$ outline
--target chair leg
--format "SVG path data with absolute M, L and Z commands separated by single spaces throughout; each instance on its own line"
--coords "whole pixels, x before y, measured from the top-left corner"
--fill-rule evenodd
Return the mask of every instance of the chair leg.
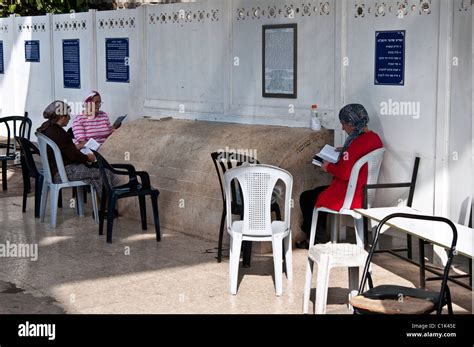
M 340 215 L 338 215 L 338 221 L 337 225 L 339 232 L 339 238 L 340 240 L 345 241 L 347 240 L 347 228 L 345 224 L 343 224 L 343 217 Z
M 240 254 L 242 243 L 242 238 L 240 234 L 235 234 L 230 237 L 230 251 L 229 262 L 230 284 L 230 290 L 231 294 L 236 295 L 237 293 L 238 278 L 238 274 L 240 259 Z
M 407 235 L 407 257 L 411 260 L 413 259 L 412 244 L 412 237 L 411 235 Z
M 22 209 L 22 213 L 24 213 L 26 212 L 27 200 L 28 194 L 30 190 L 29 183 L 28 185 L 30 178 L 28 177 L 29 178 L 24 177 L 23 184 L 23 192 Z
M 275 283 L 276 295 L 281 297 L 282 291 L 282 241 L 281 237 L 273 237 L 272 240 L 273 257 L 274 265 L 274 273 Z
M 309 244 L 311 248 L 314 245 L 316 233 L 316 229 L 318 220 L 319 213 L 317 209 L 315 208 L 314 207 L 313 211 L 311 227 L 310 233 L 310 237 Z
M 335 214 L 333 220 L 332 219 L 331 232 L 331 242 L 333 243 L 337 243 L 338 241 L 338 227 L 339 215 L 337 214 Z
M 103 186 L 102 190 L 102 194 L 100 203 L 99 222 L 99 235 L 103 235 L 103 227 L 105 216 L 105 212 L 107 200 L 107 195 L 105 191 L 105 189 Z
M 153 213 L 155 228 L 157 242 L 161 241 L 161 237 L 160 224 L 159 218 L 158 199 L 158 194 L 153 194 L 152 193 L 151 198 Z
M 62 202 L 63 198 L 62 197 L 62 190 L 60 190 L 59 193 L 58 207 L 61 208 L 63 208 L 63 204 Z
M 57 222 L 57 206 L 59 193 L 59 189 L 55 186 L 54 185 L 51 189 L 50 206 L 50 219 L 51 217 L 50 226 L 55 229 Z
M 252 241 L 244 241 L 243 244 L 243 267 L 246 268 L 250 268 L 251 264 L 252 246 Z
M 94 220 L 96 224 L 99 224 L 98 204 L 97 201 L 97 194 L 95 189 L 92 185 L 91 187 L 91 197 L 93 210 L 94 216 Z
M 320 261 L 318 264 L 317 287 L 316 291 L 316 295 L 315 314 L 325 314 L 326 312 L 327 296 L 329 280 L 330 268 L 329 264 L 330 260 L 330 256 L 326 254 L 322 254 Z
M 292 233 L 290 232 L 288 236 L 284 238 L 283 243 L 284 247 L 285 263 L 285 268 L 288 281 L 292 281 L 293 277 L 292 264 Z
M 348 269 L 349 295 L 349 305 L 351 310 L 352 310 L 352 306 L 350 304 L 350 299 L 354 296 L 356 296 L 358 292 L 359 280 L 359 267 L 349 267 Z
M 45 214 L 47 202 L 48 191 L 50 190 L 50 186 L 48 184 L 44 184 L 43 182 L 41 197 L 40 210 L 40 221 L 43 222 L 44 222 L 45 218 Z
M 363 218 L 354 218 L 355 230 L 356 238 L 356 242 L 359 247 L 363 248 L 365 247 L 364 232 Z
M 138 196 L 139 202 L 140 214 L 141 218 L 142 230 L 147 230 L 147 225 L 146 206 L 145 197 L 141 195 Z
M 307 262 L 306 270 L 305 283 L 304 289 L 303 308 L 303 313 L 308 315 L 310 297 L 311 285 L 312 280 L 313 272 L 314 261 L 308 257 Z
M 113 196 L 109 196 L 108 200 L 107 219 L 107 243 L 112 243 L 113 222 L 114 220 L 114 209 L 115 211 L 116 203 L 117 199 Z
M 40 216 L 41 198 L 43 183 L 43 176 L 40 175 L 40 176 L 35 179 L 35 218 L 39 218 Z
M 226 214 L 226 207 L 224 206 L 221 217 L 221 221 L 220 225 L 219 234 L 218 246 L 217 255 L 217 262 L 220 263 L 222 259 L 222 247 L 223 243 L 224 227 L 225 220 Z
M 77 199 L 76 203 L 78 215 L 81 217 L 84 217 L 84 186 L 79 186 L 81 187 L 77 187 Z
M 4 160 L 2 162 L 2 182 L 4 192 L 6 189 L 7 191 L 7 162 L 8 161 Z

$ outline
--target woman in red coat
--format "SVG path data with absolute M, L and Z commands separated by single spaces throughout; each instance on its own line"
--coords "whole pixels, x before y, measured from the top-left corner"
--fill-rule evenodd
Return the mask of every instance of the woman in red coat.
M 357 104 L 349 104 L 342 108 L 339 114 L 339 118 L 342 125 L 342 129 L 349 135 L 342 147 L 338 162 L 334 164 L 324 161 L 322 167 L 323 170 L 331 174 L 333 178 L 331 185 L 319 187 L 302 193 L 300 197 L 300 205 L 303 216 L 303 223 L 301 227 L 309 240 L 312 216 L 314 207 L 325 207 L 336 211 L 340 210 L 343 204 L 351 172 L 353 166 L 360 158 L 377 149 L 383 147 L 382 142 L 377 134 L 369 130 L 367 125 L 369 121 L 368 114 L 364 106 Z M 355 193 L 351 209 L 361 208 L 363 200 L 363 185 L 367 183 L 368 171 L 367 163 L 361 169 L 358 179 Z M 319 212 L 318 222 L 316 232 L 316 243 L 323 243 L 328 241 L 326 226 L 327 213 L 323 212 Z M 309 246 L 307 239 L 296 243 L 296 248 L 308 248 Z

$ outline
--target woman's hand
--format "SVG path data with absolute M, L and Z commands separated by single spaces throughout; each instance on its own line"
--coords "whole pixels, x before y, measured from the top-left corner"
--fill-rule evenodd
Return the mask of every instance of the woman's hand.
M 81 149 L 84 147 L 86 142 L 84 141 L 80 141 L 80 142 L 76 144 L 76 148 L 80 150 Z
M 94 154 L 92 153 L 91 153 L 87 154 L 87 155 L 89 162 L 95 162 L 96 160 L 96 158 Z
M 342 149 L 342 147 L 339 147 L 335 148 L 336 153 L 337 152 L 340 152 Z
M 329 162 L 324 160 L 321 166 L 321 167 L 324 172 L 328 172 L 327 169 L 327 165 L 328 167 Z

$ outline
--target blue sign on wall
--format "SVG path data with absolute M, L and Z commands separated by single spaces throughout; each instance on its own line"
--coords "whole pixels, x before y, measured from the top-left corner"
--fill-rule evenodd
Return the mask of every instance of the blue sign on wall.
M 72 88 L 79 89 L 81 85 L 80 80 L 80 43 L 79 39 L 70 39 L 66 40 L 63 40 L 63 78 L 64 88 Z
M 38 40 L 25 40 L 25 61 L 28 62 L 40 62 L 40 41 Z
M 129 55 L 129 38 L 111 38 L 106 40 L 106 82 L 113 82 L 130 83 Z
M 404 84 L 405 60 L 405 31 L 377 31 L 375 34 L 375 77 L 374 79 L 375 85 L 392 85 L 403 86 Z
M 0 41 L 0 74 L 4 74 L 4 60 L 3 55 L 4 57 L 3 50 L 3 41 Z

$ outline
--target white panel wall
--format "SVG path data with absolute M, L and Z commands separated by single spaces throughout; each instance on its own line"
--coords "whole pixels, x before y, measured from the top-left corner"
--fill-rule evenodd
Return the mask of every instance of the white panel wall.
M 293 126 L 308 126 L 308 117 L 311 104 L 317 104 L 321 113 L 326 112 L 329 117 L 333 117 L 335 101 L 335 25 L 336 1 L 328 1 L 327 13 L 323 13 L 319 2 L 310 3 L 306 1 L 264 1 L 234 0 L 232 10 L 232 57 L 239 57 L 239 66 L 232 66 L 232 96 L 230 113 L 236 117 L 242 116 L 258 118 L 251 122 L 270 124 L 274 123 L 287 124 Z M 285 99 L 263 98 L 262 93 L 262 26 L 269 24 L 285 24 L 296 23 L 298 32 L 297 69 L 297 99 Z M 294 105 L 295 112 L 290 114 L 288 105 Z M 238 15 L 241 11 L 244 14 L 242 18 Z
M 97 70 L 98 90 L 101 94 L 103 103 L 102 109 L 108 113 L 112 122 L 117 116 L 128 114 L 129 119 L 138 118 L 142 116 L 141 111 L 137 108 L 144 93 L 144 86 L 142 78 L 144 72 L 143 53 L 144 51 L 142 31 L 143 21 L 142 13 L 146 9 L 141 8 L 125 11 L 101 11 L 96 13 L 97 57 Z M 130 83 L 115 83 L 106 81 L 106 63 L 105 40 L 108 38 L 129 38 L 129 43 Z
M 145 105 L 153 114 L 153 109 L 157 109 L 159 114 L 194 117 L 193 114 L 224 114 L 224 109 L 227 83 L 226 78 L 229 65 L 229 25 L 227 7 L 230 2 L 226 1 L 205 1 L 201 3 L 190 3 L 172 4 L 164 6 L 148 6 L 146 13 L 146 96 Z
M 472 99 L 472 80 L 465 77 L 472 76 L 472 7 L 462 8 L 462 0 L 455 0 L 453 4 L 453 39 L 452 48 L 453 64 L 452 69 L 451 118 L 449 130 L 449 181 L 450 193 L 449 216 L 455 220 L 459 218 L 460 209 L 464 207 L 466 200 L 471 194 L 474 184 L 474 168 L 472 160 L 472 143 L 473 135 L 471 130 L 473 126 Z
M 4 61 L 4 74 L 0 74 L 0 116 L 7 116 L 12 115 L 16 112 L 14 102 L 14 76 L 13 63 L 11 55 L 13 50 L 14 38 L 13 16 L 8 18 L 0 18 L 0 40 L 3 41 Z
M 375 16 L 375 4 L 379 1 L 364 1 L 364 13 L 360 16 L 356 14 L 358 1 L 348 1 L 347 6 L 347 53 L 349 64 L 346 69 L 346 86 L 344 103 L 356 102 L 365 105 L 371 118 L 370 127 L 380 135 L 387 149 L 382 169 L 380 181 L 385 182 L 409 181 L 415 156 L 420 156 L 421 160 L 415 198 L 414 207 L 433 213 L 435 170 L 435 156 L 437 112 L 438 52 L 438 36 L 440 12 L 440 1 L 432 1 L 430 13 L 419 13 L 420 2 L 411 0 L 406 7 L 408 12 L 401 18 L 397 17 L 397 1 L 385 1 L 385 16 Z M 406 30 L 405 55 L 405 86 L 386 86 L 374 85 L 374 68 L 375 32 L 384 30 Z M 381 103 L 390 101 L 399 102 L 413 102 L 420 105 L 420 115 L 381 115 Z M 393 205 L 404 192 L 397 193 L 385 191 L 379 204 Z M 410 9 L 414 4 L 415 12 Z
M 91 89 L 97 88 L 96 73 L 96 64 L 97 58 L 95 52 L 95 32 L 94 23 L 95 11 L 91 11 L 86 13 L 62 14 L 53 16 L 53 20 L 54 64 L 54 75 L 55 99 L 66 100 L 79 106 L 85 95 L 89 93 Z M 64 39 L 80 39 L 80 79 L 81 77 L 80 89 L 74 89 L 64 88 L 63 77 L 63 60 L 62 45 Z M 77 106 L 75 112 L 79 111 Z
M 29 115 L 32 120 L 32 134 L 44 120 L 42 116 L 44 108 L 52 101 L 53 97 L 52 65 L 51 54 L 51 48 L 50 25 L 51 16 L 22 17 L 15 17 L 15 22 L 14 26 L 16 34 L 13 52 L 15 84 L 15 109 L 17 114 L 23 115 L 23 111 L 28 111 Z M 40 62 L 25 62 L 25 40 L 40 40 Z

